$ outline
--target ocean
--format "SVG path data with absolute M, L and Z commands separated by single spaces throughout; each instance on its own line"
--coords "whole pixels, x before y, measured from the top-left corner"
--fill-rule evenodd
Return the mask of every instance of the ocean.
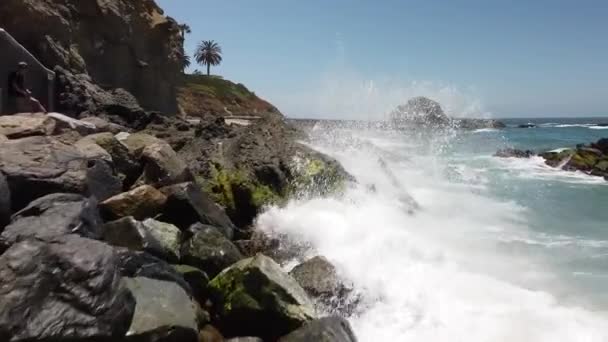
M 608 341 L 608 181 L 576 172 L 566 172 L 546 166 L 540 158 L 521 159 L 492 157 L 499 148 L 512 147 L 539 152 L 593 142 L 608 135 L 607 119 L 504 119 L 508 127 L 502 130 L 484 129 L 469 132 L 455 131 L 434 135 L 423 132 L 402 132 L 367 129 L 341 129 L 312 128 L 310 146 L 337 158 L 358 181 L 343 194 L 331 197 L 293 200 L 285 206 L 268 208 L 256 221 L 257 228 L 311 246 L 306 256 L 323 255 L 335 264 L 342 278 L 353 286 L 361 299 L 358 310 L 349 318 L 360 341 L 552 341 Z M 537 128 L 516 128 L 531 121 Z

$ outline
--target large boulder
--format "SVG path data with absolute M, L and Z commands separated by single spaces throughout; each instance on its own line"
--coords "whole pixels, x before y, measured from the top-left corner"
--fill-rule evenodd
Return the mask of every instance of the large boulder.
M 209 299 L 207 287 L 209 282 L 209 278 L 206 273 L 199 269 L 195 267 L 187 265 L 173 265 L 176 272 L 180 274 L 189 285 L 192 291 L 193 297 L 197 300 L 200 305 L 205 305 L 207 300 Z
M 23 114 L 0 116 L 0 135 L 3 135 L 10 139 L 17 139 L 32 136 L 43 136 L 52 134 L 55 129 L 55 120 L 54 120 L 43 113 L 25 113 Z
M 77 146 L 88 146 L 92 145 L 99 146 L 108 153 L 111 158 L 113 164 L 123 180 L 125 187 L 130 187 L 141 174 L 141 166 L 138 159 L 130 153 L 128 148 L 111 133 L 107 132 L 103 133 L 93 134 L 85 137 L 76 143 Z
M 170 262 L 177 262 L 180 258 L 180 249 L 182 241 L 182 232 L 174 225 L 149 218 L 142 222 L 143 226 L 153 239 L 157 242 L 161 249 L 161 254 L 163 258 Z
M 159 143 L 163 143 L 163 140 L 149 134 L 139 132 L 130 134 L 128 133 L 122 133 L 117 135 L 116 137 L 120 142 L 126 146 L 131 154 L 136 158 L 141 158 L 143 152 L 145 148 L 151 145 Z
M 256 336 L 266 340 L 273 341 L 286 334 L 298 328 L 315 317 L 314 309 L 304 290 L 270 258 L 260 254 L 252 258 L 242 260 L 221 273 L 210 282 L 210 286 L 217 309 L 219 326 L 225 337 Z
M 165 195 L 156 189 L 148 185 L 144 185 L 130 191 L 114 196 L 100 203 L 100 208 L 105 218 L 115 219 L 130 216 L 132 216 L 136 219 L 141 220 L 147 218 L 156 216 L 162 209 L 167 199 Z
M 9 186 L 4 175 L 0 171 L 0 233 L 6 225 L 10 222 L 11 208 L 11 199 Z
M 125 286 L 118 272 L 117 260 L 111 247 L 100 242 L 71 235 L 49 241 L 27 240 L 14 245 L 0 257 L 0 340 L 10 342 L 14 341 L 105 340 L 119 340 L 127 331 L 134 312 L 135 302 L 130 292 Z
M 146 146 L 141 153 L 142 162 L 144 166 L 143 174 L 139 180 L 140 184 L 149 184 L 156 187 L 161 187 L 193 180 L 192 176 L 187 166 L 182 159 L 178 157 L 175 151 L 165 142 L 159 142 Z
M 284 337 L 280 338 L 278 342 L 307 342 L 311 341 L 320 342 L 357 342 L 357 339 L 348 321 L 341 317 L 325 317 L 307 324 Z
M 352 290 L 345 285 L 339 277 L 336 268 L 325 257 L 317 256 L 297 266 L 289 273 L 300 285 L 307 293 L 311 297 L 316 299 L 327 308 L 334 309 L 342 309 L 345 303 L 346 297 Z
M 182 234 L 178 228 L 170 224 L 157 221 L 153 219 L 148 219 L 143 222 L 138 221 L 130 216 L 115 221 L 109 222 L 103 225 L 103 240 L 115 246 L 124 247 L 134 250 L 141 250 L 173 263 L 177 262 L 179 259 Z
M 192 237 L 183 244 L 181 252 L 182 256 L 181 263 L 194 266 L 206 272 L 209 276 L 213 277 L 227 267 L 235 263 L 243 258 L 237 247 L 220 232 L 216 227 L 199 224 L 190 229 L 195 233 Z
M 228 239 L 232 239 L 235 227 L 223 209 L 218 206 L 196 183 L 182 183 L 160 189 L 167 197 L 167 201 L 160 220 L 172 223 L 184 230 L 196 223 L 201 223 L 211 225 L 219 228 L 223 235 Z
M 67 193 L 86 193 L 86 181 L 87 159 L 75 147 L 67 145 L 48 137 L 36 136 L 17 140 L 13 140 L 3 143 L 0 149 L 0 172 L 5 174 L 11 191 L 13 209 L 20 209 L 36 198 L 52 193 L 62 192 Z
M 391 113 L 390 117 L 393 124 L 397 127 L 407 127 L 444 128 L 450 124 L 450 119 L 443 111 L 439 103 L 425 97 L 416 97 L 411 99 L 404 105 L 399 106 Z
M 127 333 L 127 337 L 143 341 L 186 342 L 198 342 L 197 306 L 192 301 L 187 293 L 175 283 L 143 277 L 125 279 L 127 286 L 133 294 L 136 301 L 135 312 Z
M 0 236 L 0 251 L 5 249 L 22 240 L 33 238 L 41 240 L 51 240 L 57 237 L 69 234 L 78 234 L 86 237 L 95 238 L 101 238 L 100 226 L 101 222 L 95 202 L 76 194 L 52 194 L 40 198 L 32 202 L 25 208 L 14 214 L 12 221 L 4 230 Z
M 60 66 L 77 73 L 88 74 L 92 82 L 103 85 L 107 88 L 123 88 L 132 93 L 146 109 L 174 113 L 177 109 L 175 88 L 179 81 L 182 69 L 183 39 L 178 24 L 173 19 L 166 17 L 153 0 L 136 1 L 126 0 L 101 1 L 59 0 L 3 0 L 0 4 L 0 25 L 46 66 Z M 107 72 L 110 70 L 119 70 L 119 72 Z
M 302 134 L 291 128 L 279 113 L 262 117 L 244 128 L 227 127 L 222 118 L 203 118 L 194 135 L 177 152 L 183 158 L 214 201 L 222 205 L 234 224 L 240 228 L 250 227 L 256 217 L 266 205 L 279 204 L 291 196 L 311 191 L 318 195 L 339 192 L 352 177 L 334 160 L 313 150 L 298 142 Z
M 115 171 L 111 163 L 102 159 L 89 159 L 87 163 L 86 178 L 87 194 L 95 198 L 100 201 L 103 201 L 122 192 L 123 184 L 121 178 Z

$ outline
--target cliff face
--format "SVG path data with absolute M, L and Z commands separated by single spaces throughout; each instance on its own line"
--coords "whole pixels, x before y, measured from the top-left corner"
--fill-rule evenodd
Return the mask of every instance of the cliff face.
M 176 89 L 181 71 L 179 56 L 183 42 L 177 23 L 173 20 L 164 16 L 162 11 L 153 0 L 1 0 L 0 5 L 0 27 L 5 29 L 49 68 L 59 65 L 76 73 L 88 73 L 94 82 L 105 88 L 123 88 L 131 92 L 146 109 L 173 113 L 177 110 Z

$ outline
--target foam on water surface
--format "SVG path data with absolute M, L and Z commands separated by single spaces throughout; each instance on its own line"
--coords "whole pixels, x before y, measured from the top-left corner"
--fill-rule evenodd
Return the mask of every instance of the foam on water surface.
M 581 244 L 606 243 L 580 240 L 572 236 L 539 235 L 528 229 L 524 213 L 528 210 L 511 201 L 499 201 L 485 194 L 483 180 L 477 182 L 478 187 L 452 181 L 445 173 L 450 167 L 433 152 L 442 149 L 442 143 L 429 147 L 430 153 L 414 153 L 410 141 L 403 141 L 385 134 L 378 135 L 368 132 L 357 132 L 357 136 L 369 142 L 351 149 L 335 142 L 338 137 L 318 141 L 312 146 L 335 157 L 357 178 L 358 184 L 347 190 L 344 196 L 293 201 L 282 208 L 270 208 L 258 218 L 257 228 L 267 232 L 285 234 L 295 240 L 309 243 L 313 248 L 307 256 L 322 254 L 335 264 L 343 276 L 351 281 L 363 297 L 362 312 L 349 319 L 361 341 L 608 341 L 608 319 L 604 313 L 581 306 L 562 303 L 552 290 L 561 286 L 559 279 L 543 258 L 503 247 L 515 241 L 531 244 Z M 537 159 L 525 160 L 496 160 L 497 166 L 540 177 L 551 171 L 541 166 Z M 475 179 L 484 179 L 484 169 L 452 167 L 453 172 Z M 378 162 L 380 150 L 391 156 L 385 167 L 399 179 L 397 186 L 387 178 L 386 171 Z M 410 215 L 407 204 L 399 200 L 404 193 L 413 197 L 421 208 Z M 374 184 L 375 191 L 370 191 L 369 184 Z

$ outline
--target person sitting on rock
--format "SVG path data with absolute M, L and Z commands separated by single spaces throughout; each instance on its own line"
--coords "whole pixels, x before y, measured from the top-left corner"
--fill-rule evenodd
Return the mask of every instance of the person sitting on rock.
M 8 79 L 8 93 L 9 99 L 14 101 L 15 106 L 18 113 L 25 112 L 40 112 L 47 113 L 47 111 L 39 101 L 32 96 L 32 92 L 28 90 L 25 84 L 25 76 L 29 65 L 25 62 L 19 62 L 17 70 L 10 73 Z

